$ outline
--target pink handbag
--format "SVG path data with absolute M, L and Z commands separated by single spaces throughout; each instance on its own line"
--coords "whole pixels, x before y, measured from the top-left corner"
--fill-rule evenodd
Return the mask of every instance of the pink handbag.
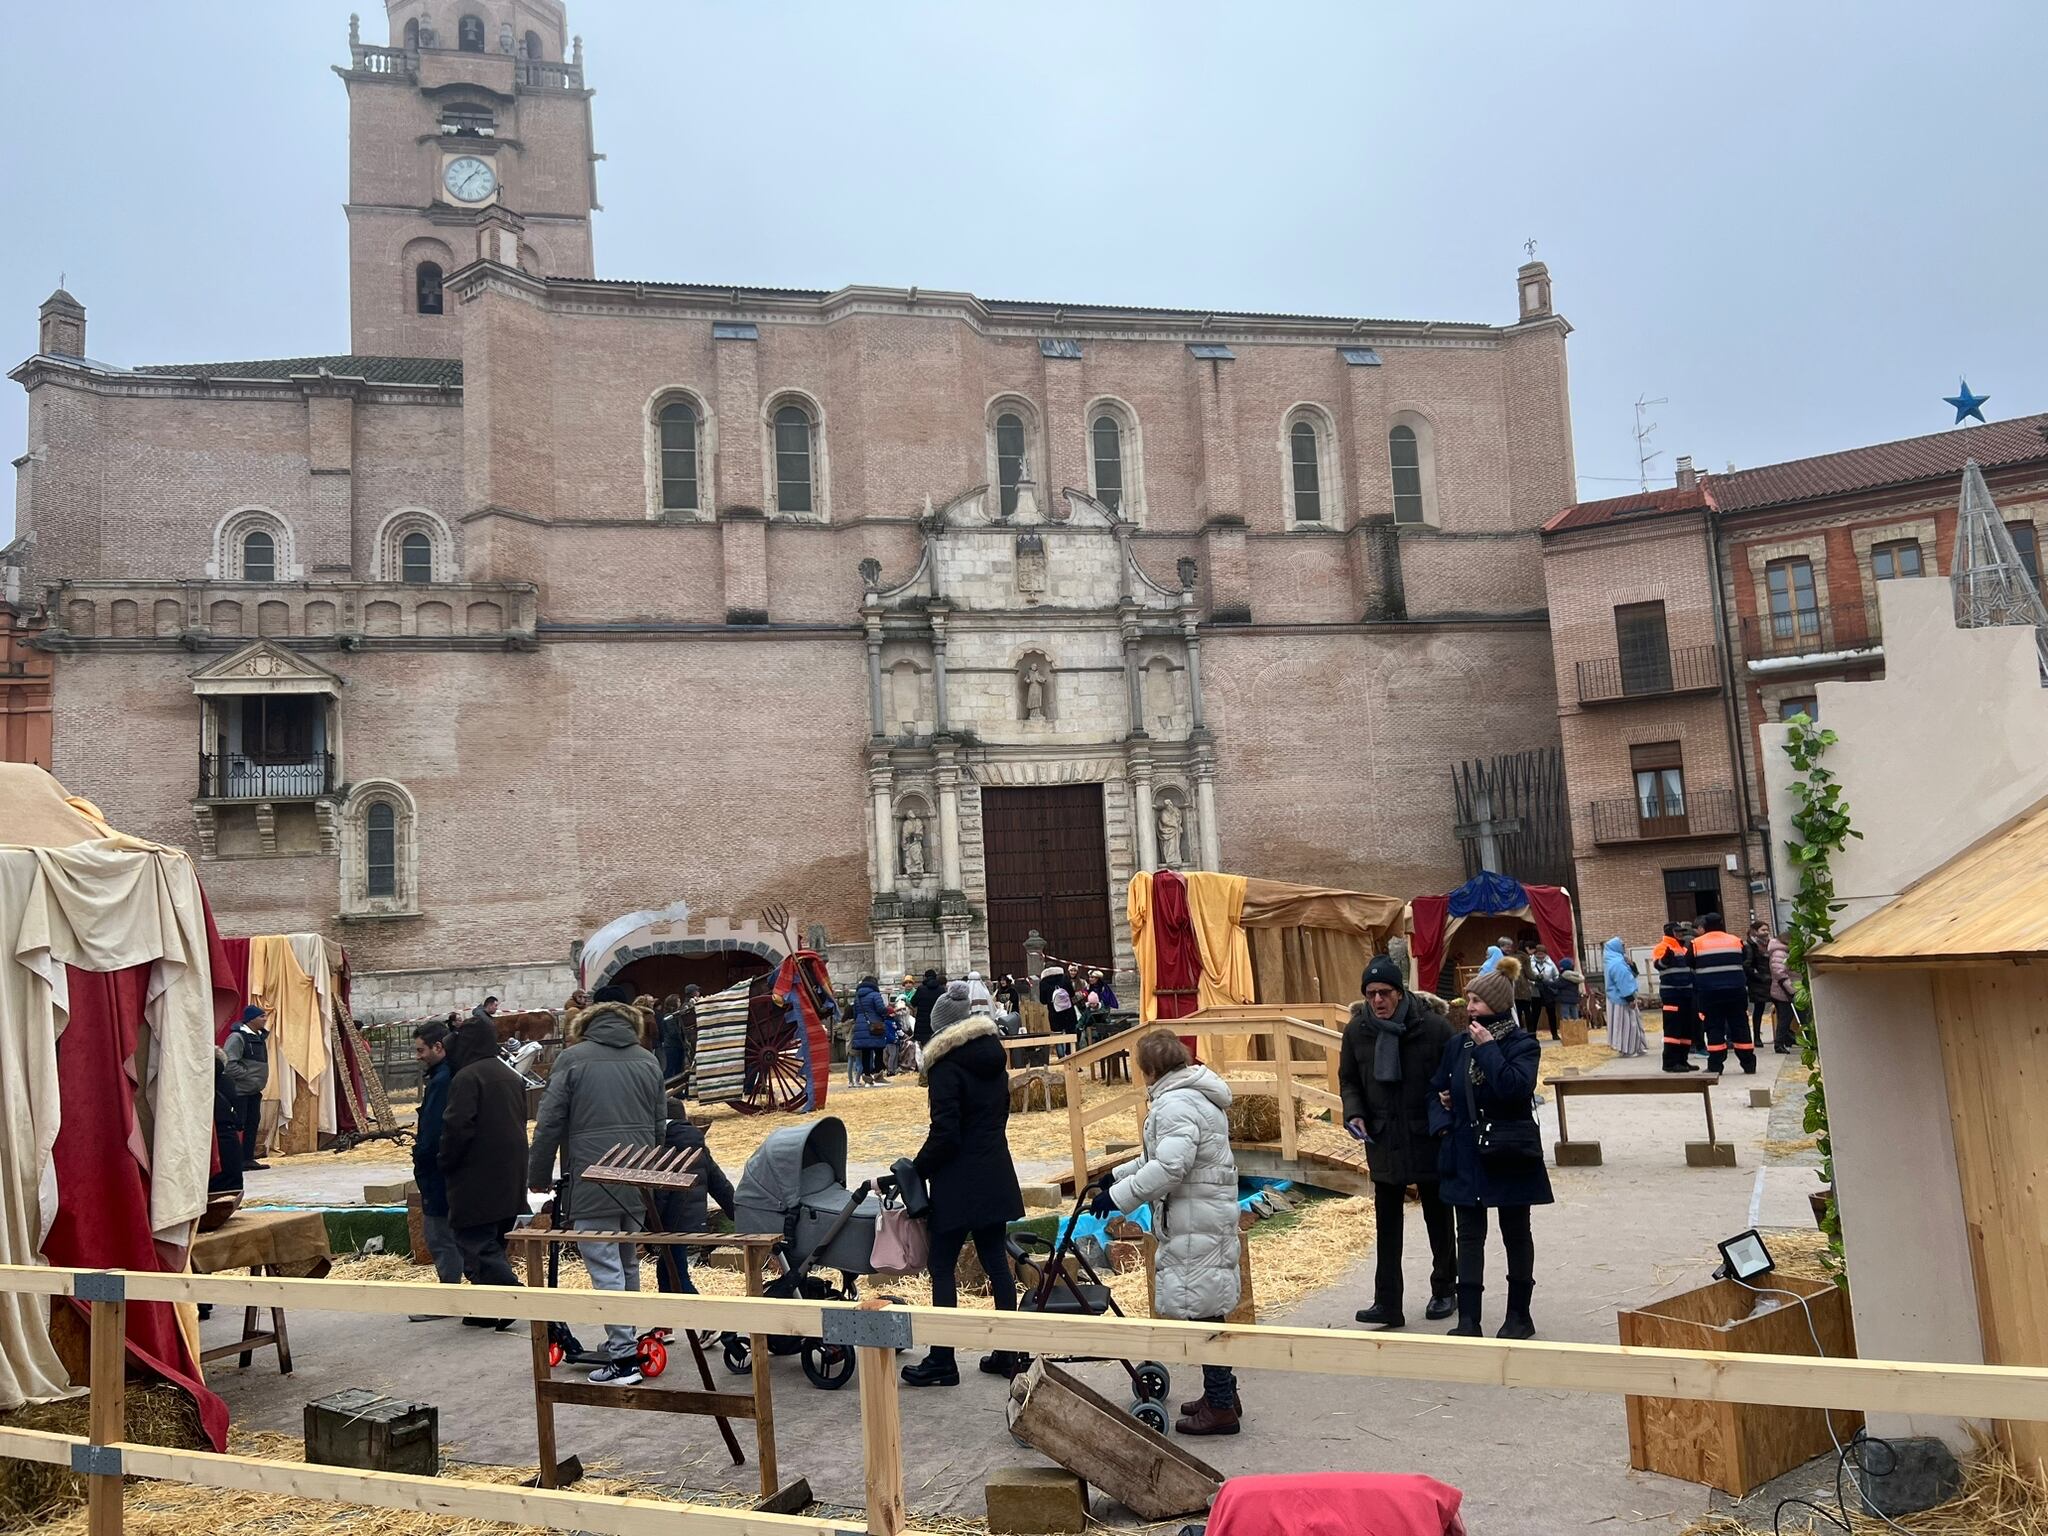
M 923 1271 L 928 1263 L 929 1243 L 927 1225 L 924 1219 L 910 1217 L 901 1206 L 885 1203 L 878 1220 L 876 1236 L 871 1249 L 871 1266 L 877 1273 L 910 1274 Z

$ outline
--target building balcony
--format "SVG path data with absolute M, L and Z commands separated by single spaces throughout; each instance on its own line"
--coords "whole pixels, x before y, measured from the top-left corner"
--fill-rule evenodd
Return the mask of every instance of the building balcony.
M 1741 620 L 1743 652 L 1751 670 L 1784 670 L 1803 665 L 1825 665 L 1859 657 L 1865 653 L 1881 653 L 1881 630 L 1878 605 L 1874 601 L 1746 617 Z
M 494 51 L 480 53 L 450 48 L 413 48 L 370 45 L 352 39 L 350 72 L 435 87 L 452 83 L 473 84 L 500 92 L 553 90 L 576 91 L 584 88 L 580 38 L 576 43 L 575 56 L 567 61 L 537 59 Z
M 1690 790 L 1679 801 L 1649 808 L 1635 798 L 1595 801 L 1589 807 L 1594 843 L 1601 845 L 1628 844 L 1736 835 L 1741 828 L 1734 791 L 1722 786 Z
M 198 798 L 205 800 L 312 800 L 338 791 L 335 756 L 327 753 L 310 753 L 290 761 L 275 761 L 238 754 L 201 754 L 199 758 Z
M 1692 694 L 1719 692 L 1722 681 L 1719 647 L 1711 643 L 1580 660 L 1575 664 L 1578 701 L 1583 706 Z

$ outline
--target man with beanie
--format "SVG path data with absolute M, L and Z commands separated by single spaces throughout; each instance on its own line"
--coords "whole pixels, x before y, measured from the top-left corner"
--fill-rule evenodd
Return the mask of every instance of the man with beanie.
M 1364 1144 L 1374 1189 L 1377 1263 L 1373 1306 L 1355 1313 L 1359 1323 L 1385 1329 L 1404 1327 L 1402 1266 L 1405 1190 L 1416 1186 L 1431 1250 L 1431 1288 L 1425 1316 L 1436 1321 L 1456 1311 L 1456 1255 L 1452 1216 L 1440 1198 L 1436 1140 L 1429 1130 L 1430 1108 L 1436 1099 L 1429 1082 L 1453 1033 L 1447 1018 L 1408 992 L 1400 966 L 1390 955 L 1374 956 L 1362 978 L 1363 1003 L 1353 1005 L 1342 1039 L 1339 1074 L 1347 1130 Z
M 228 1085 L 235 1102 L 241 1145 L 241 1166 L 244 1171 L 267 1168 L 260 1158 L 260 1131 L 262 1098 L 269 1081 L 268 1031 L 266 1010 L 257 1004 L 249 1004 L 224 1043 Z

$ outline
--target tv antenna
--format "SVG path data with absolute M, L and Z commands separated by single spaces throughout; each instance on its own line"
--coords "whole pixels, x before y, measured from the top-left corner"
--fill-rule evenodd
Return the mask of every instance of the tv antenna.
M 1641 491 L 1647 492 L 1649 488 L 1649 470 L 1651 462 L 1661 455 L 1661 451 L 1648 448 L 1648 437 L 1658 429 L 1658 423 L 1644 419 L 1647 408 L 1668 403 L 1668 397 L 1652 399 L 1639 397 L 1634 406 L 1635 416 L 1634 436 L 1636 440 Z

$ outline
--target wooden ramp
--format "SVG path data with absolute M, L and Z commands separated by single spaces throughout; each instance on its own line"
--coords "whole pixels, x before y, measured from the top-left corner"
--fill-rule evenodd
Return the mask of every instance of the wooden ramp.
M 1294 1159 L 1285 1157 L 1276 1143 L 1232 1143 L 1238 1172 L 1243 1175 L 1294 1180 L 1298 1184 L 1345 1195 L 1366 1196 L 1372 1194 L 1372 1182 L 1362 1150 L 1354 1157 L 1318 1148 L 1300 1146 Z

